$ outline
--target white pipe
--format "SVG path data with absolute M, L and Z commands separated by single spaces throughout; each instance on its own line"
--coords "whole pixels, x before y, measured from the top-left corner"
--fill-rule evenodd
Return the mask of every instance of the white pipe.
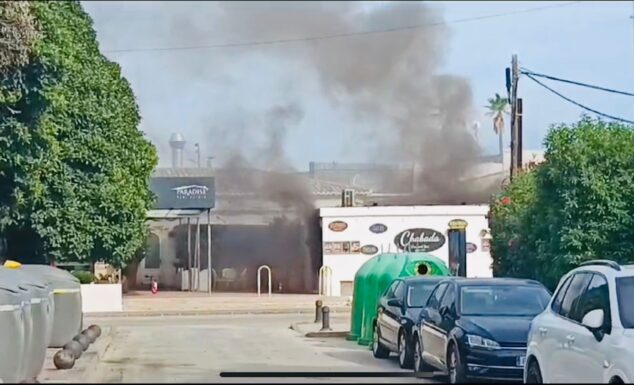
M 257 276 L 258 296 L 262 295 L 261 294 L 261 274 L 260 274 L 262 269 L 267 269 L 268 271 L 268 295 L 271 296 L 272 294 L 272 280 L 271 271 L 270 267 L 266 265 L 263 265 L 258 268 L 257 272 Z
M 319 295 L 332 296 L 332 269 L 328 266 L 322 266 L 319 270 L 319 292 L 318 290 Z

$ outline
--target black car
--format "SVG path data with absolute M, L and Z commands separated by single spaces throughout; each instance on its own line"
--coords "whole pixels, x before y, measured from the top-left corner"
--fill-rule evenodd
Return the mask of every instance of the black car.
M 394 280 L 386 290 L 379 301 L 374 327 L 374 333 L 372 349 L 375 358 L 387 358 L 391 352 L 399 353 L 399 363 L 402 368 L 411 368 L 414 360 L 414 355 L 412 335 L 412 329 L 419 317 L 421 311 L 433 289 L 438 282 L 447 279 L 447 277 L 431 276 L 413 276 L 415 277 L 399 278 Z
M 544 310 L 550 299 L 550 292 L 539 282 L 528 280 L 505 278 L 459 278 L 440 282 L 435 288 L 421 313 L 415 329 L 414 371 L 428 371 L 439 370 L 447 373 L 451 383 L 460 383 L 472 379 L 507 380 L 522 380 L 527 340 L 530 324 L 533 318 Z

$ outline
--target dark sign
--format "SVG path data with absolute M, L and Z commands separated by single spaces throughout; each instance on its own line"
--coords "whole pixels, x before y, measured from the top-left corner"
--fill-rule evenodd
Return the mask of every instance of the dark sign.
M 361 253 L 368 255 L 372 255 L 377 253 L 378 251 L 378 247 L 373 245 L 365 245 L 361 247 Z
M 336 232 L 341 232 L 347 229 L 348 226 L 347 223 L 346 223 L 342 221 L 333 221 L 335 222 L 331 222 L 328 226 L 331 231 Z
M 211 209 L 215 207 L 215 182 L 213 177 L 156 177 L 151 179 L 150 186 L 157 199 L 154 206 L 155 209 Z
M 432 251 L 441 248 L 445 243 L 445 236 L 436 230 L 423 228 L 407 229 L 396 235 L 394 242 L 398 249 L 406 251 Z
M 466 252 L 468 253 L 472 253 L 476 251 L 477 249 L 477 245 L 473 243 L 469 242 L 467 243 L 466 244 Z
M 387 226 L 383 224 L 379 223 L 378 223 L 371 225 L 369 229 L 372 232 L 377 234 L 386 232 L 387 230 Z

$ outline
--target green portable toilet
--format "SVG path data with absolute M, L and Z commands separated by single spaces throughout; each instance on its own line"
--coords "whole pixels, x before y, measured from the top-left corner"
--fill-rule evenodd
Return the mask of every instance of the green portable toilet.
M 380 297 L 395 278 L 420 275 L 450 276 L 450 271 L 442 260 L 430 254 L 419 252 L 409 252 L 407 253 L 388 253 L 378 255 L 367 261 L 359 270 L 354 282 L 353 305 L 353 311 L 351 315 L 351 332 L 348 339 L 357 340 L 360 345 L 369 345 L 372 341 L 372 336 L 378 301 Z

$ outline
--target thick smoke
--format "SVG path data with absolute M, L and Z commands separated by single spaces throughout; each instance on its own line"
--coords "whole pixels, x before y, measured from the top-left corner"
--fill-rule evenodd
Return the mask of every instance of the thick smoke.
M 421 204 L 426 203 L 458 203 L 474 199 L 461 181 L 463 175 L 479 156 L 479 147 L 467 127 L 472 111 L 472 96 L 469 82 L 461 77 L 440 74 L 440 69 L 449 46 L 447 29 L 439 25 L 442 16 L 428 4 L 392 3 L 365 12 L 362 3 L 323 3 L 309 9 L 294 8 L 258 7 L 237 9 L 230 3 L 222 3 L 223 16 L 220 20 L 223 29 L 244 40 L 255 36 L 278 37 L 322 36 L 329 34 L 348 34 L 395 27 L 436 24 L 432 27 L 307 42 L 300 49 L 276 50 L 270 53 L 299 63 L 317 74 L 323 91 L 335 105 L 348 109 L 362 124 L 363 129 L 356 133 L 359 140 L 375 149 L 366 155 L 367 160 L 408 162 L 414 165 L 413 195 L 397 203 Z M 405 183 L 411 186 L 413 181 L 396 181 L 392 179 L 385 183 Z

